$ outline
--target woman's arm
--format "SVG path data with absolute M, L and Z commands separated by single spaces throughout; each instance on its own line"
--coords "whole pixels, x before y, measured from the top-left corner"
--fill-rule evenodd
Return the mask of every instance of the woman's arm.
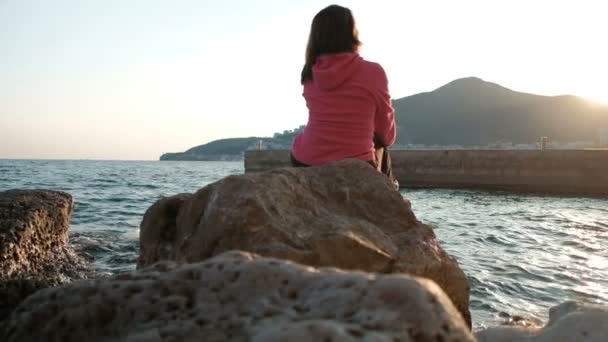
M 382 67 L 378 65 L 379 69 L 376 90 L 377 95 L 376 98 L 376 110 L 374 123 L 375 135 L 380 139 L 382 144 L 387 147 L 392 145 L 395 143 L 396 137 L 395 116 L 390 94 L 388 87 L 388 80 L 385 72 Z

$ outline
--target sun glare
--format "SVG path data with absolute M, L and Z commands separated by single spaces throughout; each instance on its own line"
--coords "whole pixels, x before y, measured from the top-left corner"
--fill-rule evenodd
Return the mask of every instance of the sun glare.
M 582 97 L 589 101 L 595 104 L 604 106 L 608 106 L 608 94 L 599 95 L 601 94 L 599 94 L 595 95 L 591 94 L 593 95 Z

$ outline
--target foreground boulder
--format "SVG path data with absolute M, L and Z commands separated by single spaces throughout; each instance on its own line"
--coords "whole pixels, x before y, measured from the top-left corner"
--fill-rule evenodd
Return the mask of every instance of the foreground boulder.
M 608 340 L 608 307 L 604 306 L 584 304 L 573 302 L 567 302 L 550 309 L 549 316 L 549 321 L 544 328 L 536 327 L 496 327 L 487 329 L 476 334 L 479 342 L 604 342 Z
M 172 260 L 180 262 L 198 262 L 229 250 L 243 250 L 267 256 L 290 260 L 315 267 L 331 266 L 343 269 L 382 273 L 405 273 L 432 279 L 447 293 L 466 321 L 470 323 L 468 282 L 457 262 L 440 247 L 431 228 L 419 222 L 407 202 L 388 179 L 374 170 L 367 162 L 347 160 L 321 167 L 307 168 L 284 168 L 262 173 L 231 176 L 205 187 L 194 194 L 182 194 L 159 200 L 146 213 L 140 226 L 140 250 L 139 268 L 161 260 Z
M 68 243 L 68 229 L 73 206 L 72 197 L 66 193 L 50 191 L 37 191 L 11 190 L 0 192 L 0 321 L 8 315 L 17 304 L 30 294 L 42 288 L 63 284 L 75 278 L 82 278 L 85 267 L 84 261 L 73 252 Z
M 317 269 L 278 259 L 265 258 L 242 252 L 228 252 L 201 263 L 180 265 L 170 262 L 162 262 L 145 269 L 119 275 L 109 279 L 83 282 L 41 291 L 30 297 L 17 308 L 10 318 L 3 341 L 277 341 L 470 341 L 474 340 L 462 318 L 451 302 L 433 281 L 402 275 L 380 275 L 358 272 L 347 272 L 335 269 Z

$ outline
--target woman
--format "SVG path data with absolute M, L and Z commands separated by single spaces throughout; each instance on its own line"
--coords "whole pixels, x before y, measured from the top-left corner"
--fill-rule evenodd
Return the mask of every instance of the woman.
M 358 51 L 361 44 L 352 14 L 348 8 L 332 5 L 319 12 L 313 19 L 306 52 L 306 61 L 301 74 L 301 82 L 304 88 L 304 96 L 309 112 L 308 122 L 303 132 L 295 138 L 292 148 L 292 165 L 297 166 L 315 166 L 338 160 L 353 158 L 369 162 L 397 184 L 393 177 L 387 147 L 395 143 L 396 135 L 394 113 L 388 89 L 388 82 L 385 72 L 379 64 L 366 61 L 358 55 Z

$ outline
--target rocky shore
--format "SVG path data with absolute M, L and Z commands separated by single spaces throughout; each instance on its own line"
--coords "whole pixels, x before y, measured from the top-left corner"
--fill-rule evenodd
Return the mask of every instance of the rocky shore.
M 431 228 L 418 221 L 407 202 L 388 180 L 366 164 L 355 161 L 343 161 L 330 167 L 312 168 L 284 168 L 265 173 L 231 176 L 191 194 L 183 194 L 161 200 L 152 206 L 146 213 L 140 228 L 140 267 L 162 260 L 173 260 L 179 262 L 198 262 L 228 250 L 240 250 L 292 261 L 316 267 L 335 267 L 346 270 L 358 270 L 377 273 L 405 273 L 434 280 L 449 296 L 470 326 L 469 299 L 469 287 L 465 275 L 454 258 L 450 257 L 439 245 Z
M 472 334 L 468 281 L 458 262 L 441 248 L 431 228 L 418 221 L 410 206 L 385 178 L 364 162 L 344 161 L 317 168 L 285 168 L 266 172 L 227 177 L 192 194 L 180 194 L 157 201 L 144 215 L 140 229 L 140 256 L 137 270 L 102 279 L 87 279 L 87 263 L 70 248 L 68 241 L 69 222 L 73 207 L 71 195 L 52 191 L 0 191 L 0 340 L 5 341 L 348 341 L 605 341 L 608 334 L 608 307 L 570 302 L 551 309 L 549 323 L 544 327 L 534 324 L 494 327 Z
M 69 223 L 73 208 L 73 200 L 69 194 L 55 191 L 32 191 L 13 190 L 0 192 L 0 323 L 24 298 L 41 289 L 69 283 L 73 280 L 86 278 L 88 270 L 87 263 L 70 248 L 68 241 Z
M 8 324 L 8 341 L 36 340 L 63 341 L 107 341 L 113 339 L 140 341 L 348 341 L 366 340 L 473 341 L 473 337 L 457 311 L 442 291 L 432 281 L 401 275 L 389 275 L 342 271 L 337 269 L 317 269 L 278 259 L 264 258 L 244 252 L 226 252 L 201 263 L 182 264 L 162 262 L 136 272 L 115 277 L 109 280 L 66 286 L 32 296 L 16 310 Z

